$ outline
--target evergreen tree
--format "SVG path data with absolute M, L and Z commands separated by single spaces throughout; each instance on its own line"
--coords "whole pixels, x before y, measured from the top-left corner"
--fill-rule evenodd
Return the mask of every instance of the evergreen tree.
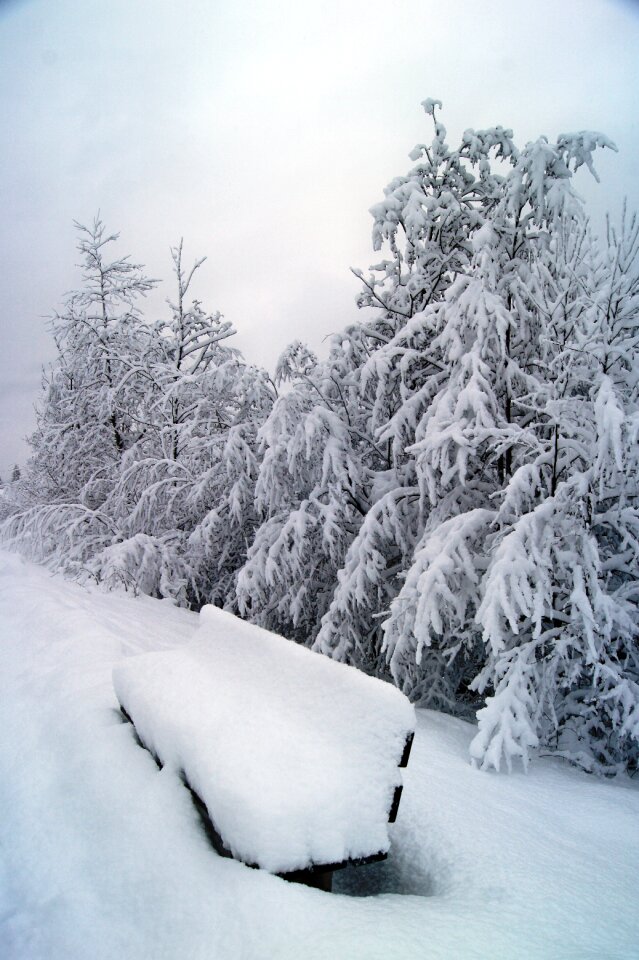
M 45 376 L 44 391 L 24 495 L 5 512 L 12 514 L 3 531 L 36 557 L 79 576 L 90 575 L 102 583 L 196 605 L 209 601 L 234 606 L 236 570 L 244 561 L 255 523 L 253 500 L 257 470 L 256 431 L 272 406 L 274 389 L 265 373 L 244 363 L 238 351 L 224 343 L 235 332 L 219 313 L 208 314 L 198 300 L 186 303 L 191 281 L 202 260 L 185 272 L 182 260 L 182 242 L 172 252 L 177 283 L 177 299 L 169 303 L 170 317 L 152 324 L 143 322 L 134 301 L 153 286 L 127 258 L 109 261 L 104 248 L 115 240 L 97 219 L 91 230 L 81 229 L 80 249 L 84 259 L 84 287 L 67 298 L 67 310 L 53 321 L 59 360 Z
M 292 388 L 280 396 L 258 434 L 262 459 L 256 485 L 256 507 L 262 519 L 238 579 L 238 601 L 240 611 L 255 622 L 306 643 L 312 641 L 331 598 L 336 574 L 369 506 L 369 491 L 372 471 L 384 456 L 365 429 L 367 412 L 358 387 L 357 374 L 372 342 L 367 331 L 354 327 L 332 340 L 328 359 L 319 364 L 308 350 L 297 342 L 291 345 L 278 362 L 278 379 L 292 379 Z
M 141 380 L 135 374 L 149 346 L 150 332 L 141 322 L 137 301 L 156 285 L 128 257 L 109 259 L 110 245 L 117 240 L 117 234 L 109 234 L 98 217 L 89 229 L 77 224 L 80 235 L 78 247 L 82 259 L 83 287 L 67 296 L 65 310 L 53 317 L 52 330 L 57 349 L 57 361 L 43 374 L 43 397 L 37 411 L 37 428 L 30 440 L 33 452 L 25 485 L 25 500 L 6 532 L 18 537 L 35 558 L 48 558 L 69 571 L 79 571 L 88 557 L 117 533 L 113 521 L 102 508 L 114 489 L 123 456 L 139 436 L 140 428 L 135 416 L 143 394 Z
M 594 264 L 581 205 L 570 184 L 570 171 L 585 163 L 592 169 L 591 150 L 608 142 L 601 136 L 581 133 L 550 144 L 543 139 L 521 151 L 501 186 L 501 196 L 487 211 L 473 238 L 474 258 L 450 286 L 442 302 L 423 311 L 446 375 L 418 422 L 412 447 L 423 504 L 424 529 L 401 591 L 392 602 L 384 630 L 394 679 L 422 702 L 451 709 L 475 691 L 488 696 L 471 754 L 479 764 L 497 767 L 519 757 L 526 765 L 531 747 L 541 744 L 588 768 L 606 772 L 635 765 L 637 757 L 636 563 L 633 501 L 623 532 L 603 530 L 593 492 L 614 472 L 617 486 L 601 514 L 608 521 L 611 503 L 628 502 L 633 446 L 634 400 L 626 410 L 604 369 L 623 356 L 616 373 L 635 368 L 636 303 L 626 294 L 610 297 L 607 275 L 619 273 L 619 245 L 624 247 L 623 287 L 634 289 L 637 268 L 630 255 L 637 239 L 614 243 L 606 266 Z M 610 543 L 625 544 L 624 589 L 612 588 Z M 610 309 L 624 304 L 623 342 L 609 343 Z
M 359 428 L 388 459 L 369 474 L 360 502 L 366 509 L 330 587 L 320 580 L 326 608 L 314 647 L 383 676 L 388 664 L 396 682 L 417 702 L 456 713 L 482 708 L 472 757 L 485 767 L 527 760 L 532 746 L 552 750 L 593 771 L 608 772 L 633 767 L 637 758 L 637 581 L 635 473 L 636 438 L 636 227 L 632 220 L 617 234 L 611 231 L 605 253 L 592 242 L 581 202 L 571 185 L 574 172 L 584 164 L 594 173 L 592 152 L 611 143 L 598 133 L 561 136 L 553 145 L 543 138 L 518 151 L 506 130 L 467 131 L 457 152 L 449 149 L 434 100 L 424 104 L 436 123 L 432 147 L 419 146 L 413 155 L 427 160 L 387 189 L 385 201 L 373 209 L 376 245 L 387 240 L 391 255 L 366 282 L 362 304 L 377 305 L 381 324 L 362 323 L 363 331 L 378 334 L 362 365 L 350 374 L 364 418 Z M 275 583 L 283 563 L 268 545 L 257 561 Z M 305 557 L 298 549 L 294 575 L 303 582 Z M 287 496 L 286 470 L 278 470 L 279 497 Z M 294 513 L 284 513 L 278 523 L 284 529 Z M 316 619 L 304 626 L 312 637 Z
M 192 280 L 205 258 L 199 260 L 187 271 L 183 268 L 183 242 L 171 251 L 177 284 L 177 300 L 168 302 L 170 318 L 152 325 L 150 347 L 136 373 L 145 389 L 139 420 L 140 435 L 123 456 L 120 472 L 107 506 L 119 535 L 91 559 L 88 568 L 96 578 L 108 584 L 120 584 L 156 596 L 167 596 L 197 606 L 204 602 L 234 605 L 235 572 L 245 559 L 247 542 L 252 538 L 256 431 L 272 404 L 274 389 L 263 372 L 246 364 L 237 350 L 227 345 L 235 330 L 218 312 L 207 313 L 198 299 L 186 302 Z

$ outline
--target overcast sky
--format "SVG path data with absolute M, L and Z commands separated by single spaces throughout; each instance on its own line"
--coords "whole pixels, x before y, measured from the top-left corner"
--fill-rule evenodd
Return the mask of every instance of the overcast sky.
M 73 221 L 90 222 L 98 208 L 109 229 L 121 232 L 120 248 L 165 282 L 148 307 L 156 316 L 172 293 L 169 248 L 183 235 L 187 259 L 208 255 L 194 291 L 209 309 L 220 309 L 239 331 L 239 343 L 248 359 L 272 367 L 283 346 L 297 336 L 321 350 L 322 338 L 356 317 L 357 282 L 347 268 L 372 263 L 369 209 L 392 177 L 409 170 L 408 150 L 432 134 L 419 102 L 430 95 L 444 101 L 443 117 L 452 141 L 466 128 L 500 124 L 513 127 L 518 142 L 584 128 L 602 130 L 616 142 L 621 152 L 600 157 L 601 186 L 580 175 L 578 186 L 600 218 L 604 209 L 619 210 L 624 195 L 639 208 L 639 186 L 634 170 L 639 152 L 639 5 L 625 0 L 458 0 L 225 0 L 0 0 L 0 325 L 0 476 L 28 454 L 22 438 L 33 429 L 33 405 L 38 397 L 41 367 L 54 355 L 45 320 L 78 282 Z

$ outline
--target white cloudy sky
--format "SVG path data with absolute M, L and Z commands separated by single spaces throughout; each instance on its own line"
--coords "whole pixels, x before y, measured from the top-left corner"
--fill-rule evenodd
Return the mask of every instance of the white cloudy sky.
M 208 255 L 194 294 L 235 322 L 247 358 L 271 366 L 286 343 L 299 335 L 320 350 L 322 338 L 354 317 L 357 283 L 347 268 L 371 263 L 369 208 L 392 177 L 409 169 L 408 150 L 431 134 L 419 102 L 429 95 L 442 99 L 451 140 L 468 126 L 509 125 L 521 141 L 581 128 L 600 129 L 617 142 L 621 153 L 600 158 L 601 186 L 579 181 L 597 216 L 607 207 L 618 212 L 624 195 L 639 208 L 639 185 L 633 173 L 639 151 L 638 97 L 639 5 L 623 0 L 321 0 L 0 0 L 0 263 L 0 476 L 27 454 L 21 438 L 32 429 L 42 364 L 53 356 L 45 320 L 78 281 L 73 220 L 88 222 L 99 208 L 108 228 L 121 232 L 121 248 L 166 282 L 148 307 L 156 314 L 171 291 L 168 247 L 184 235 L 186 256 Z

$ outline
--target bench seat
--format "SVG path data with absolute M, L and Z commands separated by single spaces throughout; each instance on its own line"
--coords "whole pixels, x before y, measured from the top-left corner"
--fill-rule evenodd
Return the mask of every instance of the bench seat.
M 390 849 L 389 818 L 394 819 L 401 791 L 400 764 L 406 764 L 415 724 L 414 708 L 397 689 L 209 605 L 200 612 L 200 626 L 193 640 L 184 647 L 132 657 L 115 666 L 113 678 L 116 695 L 127 719 L 131 721 L 140 740 L 162 766 L 168 765 L 182 777 L 207 825 L 207 832 L 219 853 L 284 876 L 307 870 L 320 876 L 348 863 L 382 859 Z

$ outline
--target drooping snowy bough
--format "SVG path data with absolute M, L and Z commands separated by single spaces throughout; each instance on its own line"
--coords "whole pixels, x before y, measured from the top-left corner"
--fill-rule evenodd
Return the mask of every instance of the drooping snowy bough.
M 209 605 L 200 612 L 200 628 L 191 643 L 179 649 L 140 655 L 117 665 L 113 675 L 115 691 L 125 715 L 132 721 L 139 739 L 161 764 L 177 771 L 191 791 L 218 852 L 269 871 L 330 888 L 330 872 L 350 862 L 368 862 L 386 857 L 390 846 L 388 823 L 394 821 L 401 792 L 400 766 L 406 765 L 415 724 L 414 708 L 397 688 L 248 623 Z

